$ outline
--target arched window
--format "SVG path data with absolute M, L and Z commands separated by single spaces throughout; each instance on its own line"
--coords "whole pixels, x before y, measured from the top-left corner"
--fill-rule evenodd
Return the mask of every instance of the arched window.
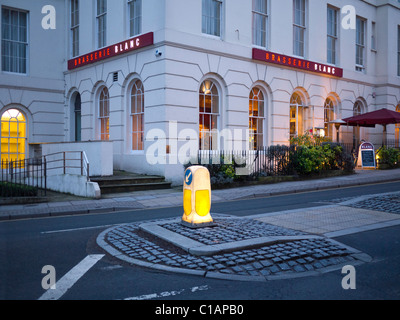
M 131 95 L 131 108 L 130 108 L 131 126 L 132 150 L 144 150 L 144 91 L 142 82 L 140 80 L 136 80 L 132 86 Z
M 264 128 L 265 112 L 265 108 L 264 95 L 260 89 L 256 87 L 251 90 L 249 100 L 249 120 L 250 146 L 250 150 L 256 150 L 264 146 Z
M 75 97 L 74 106 L 74 126 L 75 140 L 76 142 L 81 141 L 81 96 L 78 92 Z
M 108 90 L 105 86 L 101 91 L 99 97 L 99 114 L 98 121 L 99 119 L 100 136 L 100 140 L 107 141 L 109 140 L 109 117 L 110 113 L 109 102 L 109 94 Z
M 290 138 L 297 137 L 295 136 L 302 135 L 304 132 L 304 112 L 305 104 L 300 94 L 295 92 L 292 96 L 290 100 Z
M 24 160 L 26 157 L 26 152 L 27 124 L 25 116 L 17 109 L 10 109 L 1 114 L 1 160 L 6 162 L 20 160 Z
M 395 127 L 395 147 L 400 148 L 400 124 L 396 124 Z M 400 103 L 396 108 L 396 112 L 400 112 Z
M 356 148 L 359 144 L 361 139 L 360 136 L 360 127 L 356 126 L 354 127 L 353 128 L 353 148 Z M 356 101 L 353 108 L 353 116 L 357 116 L 362 114 L 363 112 L 363 106 L 361 101 Z
M 325 136 L 331 140 L 332 142 L 334 138 L 334 124 L 329 122 L 335 120 L 335 106 L 334 102 L 331 98 L 327 98 L 324 105 L 324 124 Z
M 214 83 L 210 80 L 206 80 L 201 84 L 199 94 L 199 146 L 200 150 L 218 150 L 218 133 L 219 111 L 219 96 L 218 89 Z

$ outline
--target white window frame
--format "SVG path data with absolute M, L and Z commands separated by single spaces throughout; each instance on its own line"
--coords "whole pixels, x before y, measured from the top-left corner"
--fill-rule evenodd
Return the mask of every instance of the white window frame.
M 70 0 L 70 28 L 71 50 L 71 57 L 75 57 L 79 56 L 79 28 L 80 24 L 79 5 L 79 0 Z
M 397 74 L 400 78 L 400 25 L 398 25 L 398 50 L 397 54 L 398 60 L 398 70 Z
M 337 65 L 338 61 L 337 57 L 338 47 L 337 49 L 338 43 L 338 12 L 339 12 L 336 8 L 329 6 L 327 8 L 327 63 L 334 65 Z M 332 21 L 329 20 L 330 16 L 330 12 L 333 12 L 333 16 L 334 20 Z M 330 50 L 329 46 L 329 42 L 333 44 L 331 50 Z
M 304 57 L 306 56 L 307 22 L 307 0 L 293 0 L 293 53 L 295 56 Z M 297 21 L 296 16 L 297 13 L 300 13 L 300 21 Z M 299 38 L 297 36 L 298 34 L 302 35 L 303 39 Z M 296 8 L 298 3 L 300 4 L 300 8 Z
M 129 37 L 133 37 L 142 33 L 142 6 L 143 0 L 128 0 L 127 4 L 128 14 L 128 33 Z M 133 17 L 132 14 L 132 10 L 133 12 Z
M 29 12 L 27 11 L 17 9 L 8 7 L 1 7 L 1 72 L 19 75 L 28 75 L 29 65 Z M 5 24 L 3 20 L 3 10 L 7 10 L 10 12 L 18 12 L 18 33 L 20 33 L 21 25 L 20 27 L 19 13 L 23 13 L 26 14 L 26 29 L 25 33 L 26 41 L 19 41 L 20 36 L 18 34 L 18 40 L 6 39 L 3 37 L 5 33 L 4 28 L 5 28 Z M 25 58 L 20 58 L 19 55 L 15 56 L 7 55 L 10 64 L 7 70 L 5 64 L 6 57 L 5 50 L 6 52 L 5 45 L 6 42 L 8 42 L 12 45 L 23 45 L 25 49 Z M 21 66 L 19 65 L 20 59 L 25 60 L 24 70 L 21 71 Z M 10 28 L 9 33 L 10 38 L 11 36 L 11 22 L 9 25 Z M 13 64 L 13 68 L 11 68 L 11 64 Z
M 365 46 L 366 40 L 365 42 L 366 36 L 366 22 L 367 22 L 364 18 L 358 17 L 356 19 L 356 71 L 361 71 L 361 72 L 365 70 L 365 54 L 366 44 Z M 362 30 L 358 29 L 362 26 Z M 361 57 L 360 55 L 361 52 Z
M 334 131 L 334 124 L 330 122 L 332 122 L 336 117 L 336 113 L 335 111 L 336 107 L 335 100 L 330 97 L 329 97 L 325 100 L 324 107 L 324 120 L 325 136 L 329 138 L 333 141 L 335 140 Z
M 106 47 L 107 43 L 107 0 L 97 0 L 96 3 L 96 44 L 97 48 L 101 48 Z M 105 11 L 100 11 L 99 4 L 99 3 L 104 2 L 105 7 Z
M 98 100 L 98 112 L 99 140 L 104 141 L 109 141 L 110 139 L 110 128 L 109 124 L 110 116 L 110 96 L 109 91 L 107 87 L 103 86 L 99 91 Z M 104 124 L 104 130 L 102 130 L 103 128 L 102 124 Z
M 265 145 L 265 127 L 266 129 L 265 123 L 266 115 L 265 117 L 266 109 L 266 104 L 265 95 L 263 91 L 260 87 L 255 87 L 250 91 L 249 100 L 249 134 L 250 138 L 249 145 L 249 150 L 257 150 L 263 148 Z M 256 114 L 253 107 L 255 102 L 259 103 L 258 104 L 258 113 Z M 256 128 L 253 132 L 251 124 L 253 120 L 257 122 Z M 256 141 L 259 143 L 256 146 L 254 143 L 254 137 L 257 137 Z
M 129 103 L 130 109 L 129 111 L 130 115 L 130 141 L 131 139 L 130 150 L 133 152 L 144 151 L 144 135 L 145 117 L 144 94 L 144 87 L 142 81 L 138 79 L 133 81 L 132 86 L 130 90 L 130 105 Z M 139 126 L 139 122 L 137 122 L 137 129 L 133 125 L 135 116 L 140 119 L 140 128 Z M 141 143 L 141 148 L 134 148 L 134 137 L 136 134 L 136 145 L 140 146 Z M 136 102 L 136 110 L 133 110 L 133 106 L 132 101 L 134 98 Z M 141 109 L 139 110 L 137 109 L 139 100 Z M 133 94 L 134 88 L 136 88 L 136 94 Z
M 253 45 L 258 46 L 265 48 L 268 48 L 269 44 L 269 0 L 253 0 L 253 7 L 252 11 L 253 23 Z M 262 3 L 264 4 L 264 8 L 259 8 Z M 263 25 L 266 28 L 263 31 Z M 261 10 L 264 9 L 264 11 Z
M 220 125 L 221 103 L 221 91 L 216 81 L 212 78 L 208 78 L 202 82 L 199 92 L 199 150 L 209 151 L 212 150 L 219 150 L 219 135 Z M 206 124 L 205 117 L 209 117 L 210 128 L 204 129 L 200 130 L 200 125 Z M 206 97 L 209 97 L 211 104 L 211 112 L 206 112 Z M 213 117 L 216 119 L 214 128 L 211 128 Z M 216 94 L 212 93 L 214 88 L 216 89 Z M 202 101 L 201 97 L 203 97 L 203 106 L 200 102 Z M 218 105 L 214 106 L 216 102 Z
M 376 26 L 376 22 L 373 21 L 371 25 L 371 50 L 376 51 L 377 51 L 377 39 Z
M 223 4 L 221 0 L 202 0 L 202 33 L 217 37 L 222 37 L 222 26 L 223 8 L 222 4 Z M 216 9 L 218 8 L 219 14 Z

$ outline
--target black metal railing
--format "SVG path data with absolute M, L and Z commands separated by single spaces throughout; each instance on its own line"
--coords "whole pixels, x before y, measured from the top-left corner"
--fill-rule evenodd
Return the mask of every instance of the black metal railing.
M 85 152 L 79 151 L 68 151 L 45 155 L 39 158 L 34 158 L 19 160 L 11 160 L 1 159 L 0 193 L 0 197 L 28 197 L 43 196 L 47 195 L 47 181 L 50 176 L 66 174 L 73 174 L 86 176 L 88 181 L 90 181 L 89 164 Z
M 288 146 L 282 145 L 264 147 L 257 150 L 225 151 L 227 150 L 199 150 L 196 159 L 191 159 L 190 165 L 200 164 L 210 166 L 211 170 L 213 169 L 210 165 L 218 166 L 221 165 L 231 165 L 237 174 L 245 176 L 285 176 L 295 174 L 293 159 L 294 159 L 297 151 L 295 145 Z M 342 147 L 342 153 L 343 157 L 347 157 L 348 161 L 354 163 L 356 155 L 356 153 L 351 143 L 334 143 Z
M 46 161 L 40 158 L 33 158 L 35 159 L 11 160 L 1 159 L 1 166 L 0 197 L 33 197 L 46 195 L 47 190 L 46 181 Z

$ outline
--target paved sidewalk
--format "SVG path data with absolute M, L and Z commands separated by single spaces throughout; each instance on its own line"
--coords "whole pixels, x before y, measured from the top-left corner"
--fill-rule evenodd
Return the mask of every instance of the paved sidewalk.
M 182 188 L 174 188 L 169 190 L 156 190 L 136 192 L 111 195 L 106 195 L 100 200 L 83 199 L 76 197 L 65 195 L 66 200 L 59 194 L 55 197 L 50 197 L 49 201 L 45 203 L 9 205 L 2 205 L 0 208 L 0 220 L 7 220 L 40 217 L 55 216 L 70 214 L 79 214 L 103 212 L 109 212 L 125 210 L 176 206 L 182 206 Z M 357 170 L 355 175 L 300 181 L 284 182 L 272 184 L 250 186 L 220 190 L 213 190 L 212 195 L 212 202 L 220 202 L 247 198 L 268 196 L 334 188 L 338 188 L 383 182 L 396 181 L 400 181 L 400 169 L 392 170 Z

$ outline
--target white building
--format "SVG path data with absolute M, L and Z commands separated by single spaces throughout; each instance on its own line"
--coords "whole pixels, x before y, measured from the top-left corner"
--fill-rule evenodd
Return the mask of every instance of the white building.
M 201 149 L 248 149 L 250 145 L 245 133 L 250 128 L 251 147 L 288 144 L 290 137 L 320 128 L 335 141 L 337 131 L 330 121 L 383 108 L 400 111 L 400 1 L 392 0 L 252 0 L 84 0 L 1 0 L 1 31 L 2 41 L 0 83 L 0 112 L 2 116 L 2 158 L 32 157 L 39 144 L 81 141 L 80 147 L 89 141 L 112 140 L 113 168 L 140 173 L 159 174 L 176 183 L 181 183 L 183 170 L 176 153 L 192 142 Z M 382 127 L 373 129 L 341 127 L 339 140 L 350 143 L 364 139 L 379 144 L 382 140 Z M 19 145 L 13 148 L 14 139 L 3 125 L 18 113 L 9 109 L 20 111 Z M 53 23 L 51 12 L 41 9 L 50 3 L 55 9 L 55 29 L 42 28 Z M 388 125 L 389 138 L 399 140 L 399 128 Z M 154 164 L 150 155 L 158 155 L 158 163 Z

